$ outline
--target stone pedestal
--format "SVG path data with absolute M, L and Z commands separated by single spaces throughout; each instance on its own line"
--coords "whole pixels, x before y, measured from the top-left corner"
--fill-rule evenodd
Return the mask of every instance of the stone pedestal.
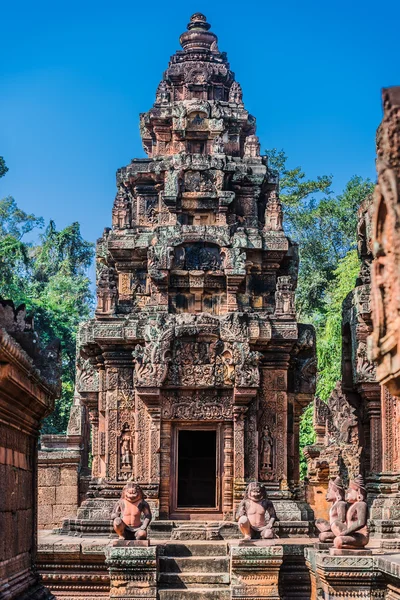
M 152 546 L 132 545 L 128 541 L 123 544 L 116 546 L 107 546 L 105 550 L 106 558 L 106 563 L 110 576 L 110 599 L 118 598 L 120 600 L 137 600 L 145 598 L 157 598 L 157 546 Z
M 369 600 L 380 598 L 384 598 L 384 584 L 382 576 L 375 567 L 374 558 L 368 550 L 364 552 L 360 550 L 353 553 L 347 550 L 346 554 L 334 555 L 330 552 L 316 552 L 314 563 L 315 567 L 313 591 L 316 595 L 311 598 L 323 598 L 327 600 L 342 600 L 346 598 Z
M 279 571 L 283 561 L 283 546 L 263 545 L 250 544 L 236 546 L 231 545 L 230 552 L 231 586 L 231 598 L 246 600 L 247 599 L 256 598 L 260 600 L 264 598 L 273 599 L 280 599 L 278 587 Z

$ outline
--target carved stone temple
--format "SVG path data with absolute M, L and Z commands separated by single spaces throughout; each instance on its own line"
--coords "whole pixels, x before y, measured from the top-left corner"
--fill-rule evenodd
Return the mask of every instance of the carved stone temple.
M 117 172 L 117 192 L 112 212 L 112 226 L 97 243 L 97 305 L 95 319 L 84 324 L 80 332 L 78 394 L 87 408 L 92 428 L 92 500 L 86 503 L 80 515 L 92 515 L 104 501 L 117 497 L 128 478 L 139 482 L 152 506 L 156 519 L 231 520 L 248 481 L 260 480 L 279 500 L 294 500 L 299 480 L 299 416 L 312 397 L 315 376 L 313 329 L 296 323 L 294 301 L 298 264 L 296 246 L 284 235 L 277 175 L 268 168 L 268 158 L 261 156 L 255 118 L 245 109 L 241 89 L 203 14 L 195 14 L 180 39 L 182 49 L 173 55 L 156 92 L 154 106 L 140 117 L 140 134 L 147 157 L 135 159 Z M 300 520 L 291 501 L 285 520 Z
M 203 14 L 195 13 L 180 39 L 181 49 L 173 55 L 157 89 L 153 108 L 140 116 L 140 133 L 147 158 L 139 158 L 117 171 L 117 192 L 112 212 L 112 225 L 97 242 L 97 306 L 94 319 L 83 324 L 79 332 L 76 391 L 66 436 L 43 436 L 39 460 L 39 524 L 42 529 L 36 563 L 43 581 L 56 600 L 104 599 L 213 600 L 318 600 L 377 599 L 400 600 L 399 549 L 400 520 L 398 406 L 394 382 L 390 391 L 380 384 L 398 373 L 394 301 L 387 333 L 394 344 L 389 347 L 380 323 L 379 304 L 371 316 L 371 296 L 384 286 L 384 305 L 388 306 L 390 271 L 382 273 L 385 262 L 372 241 L 380 231 L 370 197 L 359 207 L 358 246 L 361 268 L 355 287 L 343 303 L 342 377 L 326 403 L 314 400 L 316 443 L 306 449 L 308 480 L 299 481 L 299 420 L 304 408 L 314 399 L 316 368 L 314 332 L 312 326 L 297 324 L 294 301 L 298 269 L 297 245 L 284 234 L 278 178 L 261 154 L 254 119 L 245 108 L 241 89 Z M 387 92 L 383 136 L 398 148 L 389 155 L 397 170 L 400 153 L 398 129 L 390 124 L 398 113 L 399 95 Z M 380 164 L 380 187 L 386 199 L 385 165 Z M 378 370 L 366 350 L 371 334 Z M 390 226 L 398 232 L 392 209 Z M 314 519 L 323 535 L 318 540 Z M 391 252 L 384 235 L 385 253 Z

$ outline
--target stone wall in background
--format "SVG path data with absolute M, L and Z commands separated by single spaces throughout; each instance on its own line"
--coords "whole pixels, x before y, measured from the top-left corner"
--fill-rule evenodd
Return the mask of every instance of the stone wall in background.
M 44 435 L 41 439 L 41 448 L 38 459 L 38 529 L 51 529 L 61 527 L 63 520 L 74 516 L 80 503 L 81 442 L 80 436 Z

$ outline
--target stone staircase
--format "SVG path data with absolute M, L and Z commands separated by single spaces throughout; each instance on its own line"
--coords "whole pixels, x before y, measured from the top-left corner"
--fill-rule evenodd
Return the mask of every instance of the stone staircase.
M 215 542 L 211 544 L 198 542 L 176 543 L 168 543 L 162 546 L 159 559 L 159 576 L 158 587 L 160 600 L 230 600 L 230 580 L 228 547 L 226 542 Z

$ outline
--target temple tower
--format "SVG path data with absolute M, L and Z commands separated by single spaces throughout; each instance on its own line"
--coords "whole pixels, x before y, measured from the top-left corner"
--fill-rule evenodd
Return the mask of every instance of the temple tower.
M 77 391 L 88 411 L 92 430 L 92 481 L 88 500 L 81 509 L 80 518 L 103 518 L 127 479 L 139 481 L 158 519 L 231 520 L 247 481 L 262 480 L 285 520 L 302 519 L 293 513 L 299 480 L 299 415 L 312 398 L 315 382 L 315 343 L 312 327 L 297 324 L 294 301 L 298 267 L 297 247 L 284 235 L 277 174 L 269 169 L 267 157 L 261 156 L 255 118 L 245 109 L 241 89 L 203 14 L 195 13 L 180 40 L 182 49 L 173 55 L 157 89 L 155 103 L 149 111 L 140 115 L 140 131 L 147 158 L 135 159 L 117 172 L 117 192 L 112 213 L 112 225 L 97 242 L 97 307 L 94 319 L 84 324 L 80 330 Z

